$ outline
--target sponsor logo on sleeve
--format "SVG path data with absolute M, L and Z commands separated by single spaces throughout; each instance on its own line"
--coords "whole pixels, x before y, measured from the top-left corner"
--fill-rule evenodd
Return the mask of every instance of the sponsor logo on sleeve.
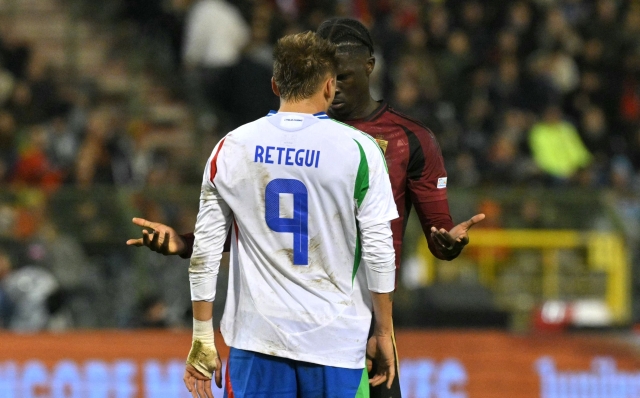
M 441 189 L 446 188 L 447 184 L 447 177 L 440 177 L 442 178 L 438 178 L 437 183 L 437 189 Z

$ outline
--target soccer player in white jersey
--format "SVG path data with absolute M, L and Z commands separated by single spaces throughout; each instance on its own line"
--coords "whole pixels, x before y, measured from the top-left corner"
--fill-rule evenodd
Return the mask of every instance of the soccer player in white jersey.
M 189 269 L 194 318 L 193 341 L 183 380 L 194 397 L 212 397 L 210 378 L 221 368 L 213 339 L 212 312 L 216 289 L 216 280 L 227 229 L 232 228 L 229 288 L 221 328 L 225 341 L 231 348 L 225 379 L 227 397 L 301 398 L 312 397 L 369 397 L 369 385 L 391 384 L 395 376 L 392 336 L 391 297 L 395 282 L 395 260 L 390 221 L 398 217 L 384 158 L 380 148 L 370 136 L 331 119 L 325 114 L 335 94 L 336 46 L 311 32 L 280 38 L 274 49 L 273 91 L 280 97 L 280 110 L 226 134 L 214 149 L 205 169 L 195 232 L 195 242 Z M 365 367 L 365 352 L 372 311 L 375 315 L 374 333 L 379 359 L 377 372 L 369 381 Z

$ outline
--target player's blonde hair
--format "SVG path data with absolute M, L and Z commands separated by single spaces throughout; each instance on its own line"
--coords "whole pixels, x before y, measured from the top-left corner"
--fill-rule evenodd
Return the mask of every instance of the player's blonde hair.
M 329 76 L 335 75 L 337 67 L 336 50 L 335 44 L 321 38 L 312 31 L 284 36 L 276 43 L 273 53 L 274 64 L 273 77 L 283 100 L 295 102 L 312 97 L 319 89 L 323 81 Z

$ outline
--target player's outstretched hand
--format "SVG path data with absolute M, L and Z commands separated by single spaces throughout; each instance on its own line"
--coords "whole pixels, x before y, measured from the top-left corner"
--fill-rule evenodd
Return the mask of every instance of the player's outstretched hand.
M 391 335 L 386 336 L 374 336 L 369 339 L 367 346 L 367 371 L 371 370 L 371 358 L 375 361 L 376 372 L 369 381 L 370 385 L 375 387 L 385 382 L 388 389 L 390 389 L 395 377 L 395 356 L 393 343 Z
M 468 232 L 471 227 L 485 219 L 485 215 L 481 213 L 474 216 L 468 220 L 457 225 L 447 232 L 444 228 L 437 229 L 436 227 L 431 227 L 431 235 L 435 244 L 439 246 L 440 251 L 447 255 L 457 255 L 469 242 Z
M 142 232 L 142 238 L 127 240 L 126 244 L 132 246 L 147 246 L 153 251 L 166 255 L 178 255 L 183 254 L 186 250 L 186 245 L 182 237 L 172 228 L 161 223 L 153 222 L 140 218 L 133 218 L 132 222 L 141 227 L 151 229 L 151 232 L 144 230 Z

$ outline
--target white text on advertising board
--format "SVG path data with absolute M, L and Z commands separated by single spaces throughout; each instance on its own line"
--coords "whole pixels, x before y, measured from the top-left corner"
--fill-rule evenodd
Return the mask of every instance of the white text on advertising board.
M 180 359 L 162 363 L 151 359 L 140 364 L 131 360 L 125 359 L 111 362 L 92 360 L 81 363 L 68 360 L 59 361 L 51 368 L 46 367 L 42 361 L 34 360 L 19 364 L 12 361 L 0 362 L 0 397 L 5 398 L 128 398 L 143 397 L 166 398 L 186 398 L 190 396 L 183 383 L 184 362 Z M 462 364 L 454 359 L 446 359 L 439 363 L 429 359 L 401 360 L 400 370 L 403 395 L 408 398 L 468 398 L 464 390 L 467 382 L 467 373 Z M 222 390 L 217 390 L 214 385 L 214 396 L 222 397 Z

